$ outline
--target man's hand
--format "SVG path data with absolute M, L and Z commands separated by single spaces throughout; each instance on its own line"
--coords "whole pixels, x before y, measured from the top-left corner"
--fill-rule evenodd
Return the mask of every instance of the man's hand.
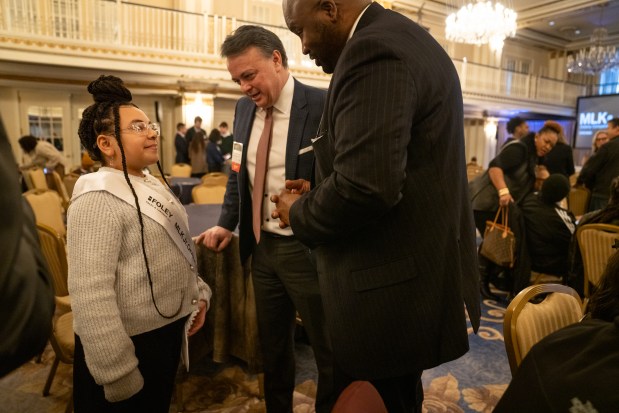
M 199 311 L 194 319 L 192 324 L 190 328 L 187 333 L 188 336 L 191 336 L 201 329 L 204 323 L 207 310 L 206 311 L 207 303 L 203 299 L 198 302 Z
M 280 220 L 279 224 L 280 228 L 285 228 L 290 225 L 289 216 L 289 212 L 290 208 L 296 201 L 301 195 L 294 193 L 287 189 L 283 189 L 279 195 L 272 195 L 270 198 L 271 202 L 276 203 L 276 209 L 272 212 L 271 217 Z M 297 182 L 295 181 L 286 181 L 289 182 Z M 309 181 L 308 186 L 309 188 Z
M 232 232 L 220 226 L 216 226 L 207 230 L 194 239 L 195 244 L 202 243 L 208 248 L 214 251 L 219 252 L 226 248 L 230 242 L 232 238 Z
M 309 181 L 302 179 L 295 180 L 285 180 L 285 188 L 289 190 L 293 194 L 299 194 L 301 195 L 305 193 L 310 191 L 310 187 L 311 183 Z

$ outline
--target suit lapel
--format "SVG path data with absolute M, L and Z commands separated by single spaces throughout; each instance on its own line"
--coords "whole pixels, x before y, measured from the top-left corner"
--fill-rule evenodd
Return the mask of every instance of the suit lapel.
M 294 78 L 294 88 L 289 127 L 286 148 L 285 171 L 286 179 L 294 179 L 297 170 L 298 156 L 304 134 L 304 130 L 308 114 L 307 102 L 304 89 L 298 81 Z
M 242 156 L 239 174 L 239 189 L 244 187 L 249 183 L 247 182 L 248 176 L 246 167 L 248 146 L 251 133 L 251 129 L 255 115 L 256 106 L 252 101 L 248 101 L 239 112 L 240 117 L 236 126 L 235 133 L 236 134 L 238 129 L 238 141 L 243 144 Z

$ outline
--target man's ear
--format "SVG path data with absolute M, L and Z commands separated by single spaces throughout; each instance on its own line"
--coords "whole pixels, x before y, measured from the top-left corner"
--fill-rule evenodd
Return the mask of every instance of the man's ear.
M 337 6 L 334 0 L 321 0 L 319 6 L 321 11 L 325 13 L 327 17 L 333 21 L 335 21 L 337 18 L 338 11 Z

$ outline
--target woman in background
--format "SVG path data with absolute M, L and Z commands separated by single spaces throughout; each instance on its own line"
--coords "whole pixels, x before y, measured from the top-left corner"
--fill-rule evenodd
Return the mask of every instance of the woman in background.
M 192 168 L 192 172 L 191 176 L 199 178 L 203 176 L 207 171 L 206 157 L 205 146 L 205 133 L 203 130 L 199 130 L 193 137 L 189 145 L 189 151 L 188 153 L 190 160 Z
M 218 129 L 213 129 L 209 135 L 208 142 L 206 150 L 207 154 L 208 172 L 221 172 L 223 167 L 225 160 L 219 148 L 218 143 L 222 140 L 221 134 Z
M 117 412 L 168 412 L 184 336 L 193 334 L 202 326 L 211 294 L 210 288 L 197 276 L 194 245 L 188 236 L 187 217 L 181 204 L 167 187 L 143 170 L 155 162 L 162 173 L 158 160 L 159 130 L 140 109 L 131 103 L 132 96 L 119 77 L 102 76 L 89 84 L 88 89 L 96 102 L 84 110 L 78 133 L 82 144 L 89 152 L 93 160 L 102 162 L 102 167 L 96 172 L 80 176 L 75 186 L 68 214 L 68 235 L 69 291 L 72 298 L 75 338 L 74 373 L 74 407 L 76 413 Z
M 499 207 L 506 207 L 521 202 L 529 193 L 533 192 L 536 181 L 536 169 L 541 159 L 552 150 L 558 140 L 558 133 L 553 127 L 545 126 L 535 134 L 532 133 L 518 140 L 512 141 L 504 146 L 500 153 L 490 162 L 488 170 L 469 184 L 469 188 L 474 215 L 475 224 L 482 237 L 485 231 L 486 221 L 493 221 Z M 524 223 L 517 208 L 510 208 L 509 222 L 517 241 L 516 256 L 521 258 L 514 272 L 519 274 L 513 276 L 511 291 L 515 295 L 528 284 L 530 263 L 523 265 L 527 250 L 523 248 L 524 242 Z M 496 265 L 481 255 L 479 255 L 480 274 L 482 295 L 488 298 L 497 299 L 490 291 L 489 284 L 500 270 Z
M 548 126 L 557 132 L 558 136 L 557 144 L 555 146 L 545 157 L 543 164 L 547 169 L 550 175 L 558 173 L 563 175 L 568 178 L 575 173 L 575 169 L 572 149 L 567 142 L 565 136 L 563 128 L 558 122 L 549 120 L 544 123 L 544 127 Z

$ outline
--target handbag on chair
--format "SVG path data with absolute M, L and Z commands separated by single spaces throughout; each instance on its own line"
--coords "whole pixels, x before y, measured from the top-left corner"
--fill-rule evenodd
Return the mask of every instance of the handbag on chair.
M 495 263 L 503 267 L 513 268 L 515 259 L 514 253 L 515 251 L 515 237 L 508 225 L 508 211 L 507 207 L 500 207 L 495 217 L 494 221 L 486 221 L 486 226 L 483 241 L 481 245 L 480 254 Z M 499 221 L 499 216 L 501 219 L 500 224 Z

